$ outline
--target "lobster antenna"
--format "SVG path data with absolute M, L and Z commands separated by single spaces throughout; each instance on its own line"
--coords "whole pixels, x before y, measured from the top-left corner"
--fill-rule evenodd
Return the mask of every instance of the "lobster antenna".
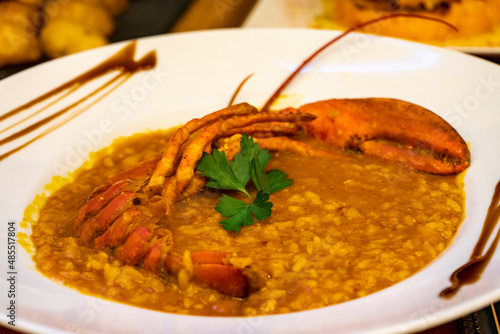
M 445 21 L 440 19 L 416 14 L 396 13 L 395 14 L 391 14 L 367 21 L 348 29 L 338 36 L 325 44 L 317 50 L 310 56 L 296 69 L 292 72 L 289 76 L 279 87 L 269 99 L 261 110 L 262 111 L 268 111 L 270 107 L 282 92 L 302 69 L 308 64 L 319 54 L 324 50 L 342 38 L 355 31 L 376 23 L 382 21 L 399 17 L 408 17 L 422 19 L 439 22 L 449 27 L 458 33 L 458 29 L 456 27 Z M 239 86 L 238 91 L 241 89 L 242 85 Z M 233 95 L 233 100 L 235 97 Z
M 251 73 L 240 83 L 236 90 L 233 94 L 229 103 L 228 106 L 232 106 L 234 103 L 234 102 L 242 88 L 245 84 L 254 74 L 255 73 Z

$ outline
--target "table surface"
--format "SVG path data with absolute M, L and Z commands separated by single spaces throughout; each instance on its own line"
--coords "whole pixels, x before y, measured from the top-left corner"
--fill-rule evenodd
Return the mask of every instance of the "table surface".
M 221 15 L 214 10 L 215 0 L 131 0 L 129 11 L 117 18 L 117 30 L 110 41 L 114 42 L 172 32 L 178 32 L 221 28 L 240 27 L 258 0 L 240 0 L 236 2 L 228 1 L 225 8 L 224 15 Z M 471 334 L 496 334 L 500 332 L 497 314 L 500 314 L 500 302 L 495 305 L 491 305 L 477 312 L 456 320 L 425 331 L 420 333 L 429 334 L 460 334 L 464 333 Z M 26 68 L 26 66 L 22 65 L 0 70 L 0 79 Z M 0 334 L 13 334 L 18 333 L 13 327 L 0 327 Z M 500 57 L 491 57 L 487 60 L 500 64 Z M 147 24 L 144 24 L 144 18 L 148 18 Z

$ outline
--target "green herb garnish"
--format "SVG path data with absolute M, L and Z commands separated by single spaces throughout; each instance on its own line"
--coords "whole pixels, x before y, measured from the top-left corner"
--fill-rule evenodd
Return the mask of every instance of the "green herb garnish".
M 293 180 L 287 178 L 287 174 L 279 170 L 263 171 L 272 155 L 266 150 L 259 147 L 247 134 L 243 133 L 240 145 L 242 150 L 229 163 L 224 151 L 214 150 L 212 154 L 204 153 L 196 166 L 196 170 L 200 171 L 202 176 L 209 178 L 206 186 L 219 189 L 243 191 L 252 200 L 250 204 L 223 194 L 215 209 L 225 218 L 220 222 L 225 230 L 238 232 L 242 227 L 254 223 L 254 217 L 261 220 L 271 217 L 273 203 L 269 201 L 270 194 L 292 185 Z M 254 200 L 248 192 L 246 187 L 251 179 L 258 191 Z

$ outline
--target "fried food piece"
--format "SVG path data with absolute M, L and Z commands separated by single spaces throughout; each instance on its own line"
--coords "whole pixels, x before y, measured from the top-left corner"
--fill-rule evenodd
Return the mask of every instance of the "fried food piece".
M 46 23 L 47 25 L 56 20 L 60 21 L 63 20 L 79 24 L 92 31 L 108 36 L 115 30 L 115 23 L 111 14 L 101 5 L 80 0 L 75 0 L 62 2 L 57 0 L 52 0 L 47 3 L 44 8 L 46 15 Z
M 115 30 L 115 24 L 112 15 L 101 3 L 94 0 L 87 1 L 79 0 L 70 0 L 62 3 L 57 0 L 52 0 L 47 2 L 44 8 L 46 15 L 46 22 L 40 33 L 40 39 L 45 54 L 52 58 L 56 58 L 81 51 L 105 45 L 108 43 L 107 37 Z
M 17 25 L 8 22 L 0 21 L 0 67 L 27 62 L 37 61 L 41 56 L 41 47 L 34 33 L 29 33 L 21 27 Z
M 87 28 L 81 24 L 65 20 L 53 20 L 41 29 L 40 38 L 44 51 L 50 58 L 55 58 L 105 45 L 109 42 L 104 35 Z
M 42 19 L 38 7 L 30 5 L 25 4 L 21 2 L 13 1 L 0 1 L 0 24 L 7 23 L 12 24 L 18 26 L 23 29 L 30 31 L 36 31 L 41 24 Z
M 128 8 L 128 0 L 5 0 L 0 0 L 0 67 L 7 65 L 35 61 L 41 58 L 43 54 L 51 58 L 55 58 L 96 47 L 102 46 L 108 43 L 108 37 L 115 31 L 115 24 L 113 16 L 123 12 Z
M 36 36 L 38 29 L 39 17 L 39 13 L 36 7 L 13 1 L 0 2 L 0 67 L 8 65 L 34 61 L 38 59 L 41 55 L 41 48 Z

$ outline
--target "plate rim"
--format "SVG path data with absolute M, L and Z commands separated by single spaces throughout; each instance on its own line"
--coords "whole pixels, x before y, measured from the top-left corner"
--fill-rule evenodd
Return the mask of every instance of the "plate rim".
M 138 41 L 144 40 L 170 38 L 174 36 L 181 38 L 185 38 L 183 36 L 191 35 L 210 34 L 219 34 L 224 31 L 233 31 L 236 33 L 240 33 L 240 29 L 221 29 L 219 30 L 213 31 L 193 32 L 179 33 L 168 35 L 158 36 L 154 36 L 138 39 Z M 288 33 L 296 32 L 297 30 L 313 31 L 317 31 L 311 29 L 305 28 L 282 28 L 278 29 L 272 28 L 253 28 L 244 33 L 252 34 L 251 30 L 258 30 L 262 32 L 271 30 L 276 31 L 286 31 L 291 30 L 293 31 Z M 451 52 L 455 53 L 457 51 L 443 49 L 438 47 L 419 43 L 410 41 L 403 40 L 402 42 L 405 43 L 416 44 L 420 47 L 422 46 L 426 48 L 437 49 L 441 52 Z M 103 52 L 102 49 L 117 48 L 122 45 L 129 42 L 125 41 L 106 46 L 96 50 L 91 50 L 87 52 L 94 52 L 97 54 L 101 54 Z M 53 65 L 49 65 L 59 61 L 60 60 L 53 60 L 55 61 L 48 62 L 27 70 L 14 75 L 16 76 L 28 75 L 23 73 L 31 71 L 38 71 L 36 68 L 43 66 L 55 66 Z M 389 37 L 375 37 L 378 39 L 383 39 L 394 40 Z M 68 57 L 66 61 L 71 62 L 77 58 L 70 58 Z M 10 81 L 14 79 L 9 79 L 10 77 L 4 80 L 11 82 Z M 77 57 L 84 57 L 81 55 L 74 55 Z M 328 35 L 332 33 L 332 31 L 328 31 Z M 6 81 L 0 81 L 0 85 Z M 276 317 L 274 316 L 264 316 L 267 317 Z M 460 56 L 466 56 L 461 54 L 460 54 Z M 488 64 L 490 62 L 484 61 Z M 296 312 L 291 314 L 297 314 Z M 488 299 L 484 297 L 483 299 Z

